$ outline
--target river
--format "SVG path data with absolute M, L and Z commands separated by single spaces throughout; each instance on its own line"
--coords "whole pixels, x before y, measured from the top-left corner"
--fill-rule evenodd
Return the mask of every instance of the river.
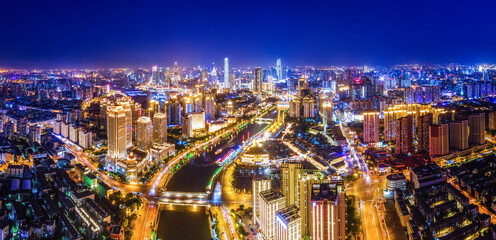
M 207 186 L 214 173 L 220 166 L 214 162 L 218 159 L 224 156 L 231 150 L 242 144 L 243 138 L 247 139 L 248 135 L 253 136 L 269 124 L 263 123 L 256 123 L 254 122 L 249 124 L 234 137 L 217 146 L 211 151 L 193 159 L 185 166 L 180 169 L 170 180 L 167 186 L 167 191 L 194 192 L 205 192 Z M 166 240 L 173 239 L 191 240 L 204 239 L 209 239 L 211 238 L 207 215 L 206 215 L 203 207 L 179 206 L 166 206 L 161 212 L 158 230 L 158 239 Z M 263 117 L 275 119 L 278 111 L 274 110 Z M 217 154 L 214 153 L 219 149 L 223 150 Z

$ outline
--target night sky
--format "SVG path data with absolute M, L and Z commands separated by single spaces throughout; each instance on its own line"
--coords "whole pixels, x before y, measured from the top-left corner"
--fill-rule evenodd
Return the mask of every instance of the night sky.
M 0 66 L 7 67 L 45 68 L 50 67 L 148 67 L 152 65 L 169 66 L 176 60 L 182 66 L 210 65 L 214 61 L 220 68 L 224 57 L 229 57 L 232 66 L 274 66 L 277 58 L 281 58 L 284 65 L 387 65 L 417 63 L 496 63 L 496 1 L 401 1 L 357 1 L 351 0 L 329 1 L 239 1 L 121 1 L 103 0 L 95 1 L 7 0 L 0 3 Z

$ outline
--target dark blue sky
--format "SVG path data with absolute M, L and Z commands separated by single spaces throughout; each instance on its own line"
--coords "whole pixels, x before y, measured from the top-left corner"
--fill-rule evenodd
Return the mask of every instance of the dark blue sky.
M 496 3 L 489 1 L 456 0 L 450 1 L 386 1 L 357 1 L 351 0 L 329 1 L 239 1 L 114 1 L 110 0 L 88 1 L 15 0 L 0 2 L 0 67 L 99 67 L 170 65 L 175 61 L 184 66 L 208 65 L 213 62 L 220 66 L 224 57 L 230 57 L 232 66 L 267 66 L 275 64 L 275 59 L 280 57 L 285 65 L 386 65 L 410 63 L 476 63 L 487 62 L 496 63 Z

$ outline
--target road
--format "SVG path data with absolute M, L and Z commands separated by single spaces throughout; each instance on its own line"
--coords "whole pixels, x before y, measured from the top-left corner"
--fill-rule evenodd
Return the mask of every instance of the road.
M 173 173 L 169 170 L 174 166 L 191 152 L 195 151 L 218 140 L 222 136 L 231 132 L 232 132 L 245 122 L 242 122 L 226 130 L 214 137 L 202 143 L 198 144 L 171 159 L 161 170 L 158 174 L 156 174 L 150 182 L 146 184 L 128 184 L 119 182 L 110 177 L 106 173 L 99 170 L 95 162 L 91 161 L 86 154 L 77 146 L 59 135 L 53 135 L 66 143 L 65 146 L 67 150 L 74 154 L 78 162 L 88 167 L 97 177 L 108 185 L 117 190 L 121 190 L 125 192 L 131 192 L 138 193 L 148 201 L 139 211 L 134 239 L 147 239 L 151 234 L 152 228 L 151 223 L 156 220 L 158 213 L 158 208 L 157 206 L 150 208 L 157 196 L 157 191 L 163 186 L 167 184 Z M 245 204 L 245 201 L 237 201 L 241 204 Z
M 350 154 L 361 171 L 363 178 L 360 178 L 347 186 L 347 194 L 356 196 L 362 220 L 363 239 L 375 239 L 379 240 L 384 239 L 389 239 L 389 235 L 385 226 L 380 216 L 386 213 L 385 212 L 379 213 L 381 210 L 379 201 L 383 198 L 383 190 L 385 187 L 386 181 L 385 176 L 377 176 L 370 173 L 369 168 L 362 156 L 355 148 L 355 140 L 350 136 L 348 127 L 344 126 L 344 122 L 340 110 L 335 111 L 338 117 L 338 123 L 343 135 L 346 139 Z
M 371 175 L 370 182 L 365 180 L 364 178 L 360 178 L 356 181 L 347 185 L 346 191 L 348 195 L 352 195 L 355 196 L 358 203 L 362 220 L 363 236 L 364 239 L 389 239 L 384 233 L 386 232 L 382 224 L 378 208 L 379 201 L 383 196 L 383 191 L 386 183 L 385 176 L 379 176 Z

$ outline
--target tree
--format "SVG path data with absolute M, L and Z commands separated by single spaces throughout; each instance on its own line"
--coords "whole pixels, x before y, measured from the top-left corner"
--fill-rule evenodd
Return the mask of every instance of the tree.
M 240 206 L 239 204 L 239 210 L 242 211 L 243 211 L 245 207 L 242 203 Z
M 123 218 L 121 221 L 121 224 L 120 225 L 125 228 L 128 226 L 128 219 L 127 218 Z

